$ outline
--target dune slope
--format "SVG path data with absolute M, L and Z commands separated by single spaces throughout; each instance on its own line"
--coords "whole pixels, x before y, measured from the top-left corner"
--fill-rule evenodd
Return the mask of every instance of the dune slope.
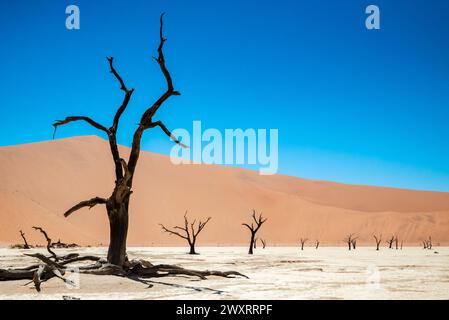
M 385 238 L 395 233 L 407 243 L 415 244 L 432 234 L 435 243 L 449 244 L 449 193 L 406 190 L 378 187 L 348 185 L 330 182 L 309 180 L 280 175 L 270 176 L 261 176 L 256 172 L 243 169 L 206 165 L 172 165 L 168 157 L 157 154 L 142 152 L 135 179 L 133 198 L 131 206 L 128 245 L 183 245 L 182 240 L 161 232 L 159 223 L 171 226 L 181 223 L 186 209 L 191 217 L 212 217 L 210 224 L 201 235 L 198 244 L 217 245 L 231 245 L 246 244 L 249 232 L 240 224 L 249 220 L 253 208 L 264 213 L 269 220 L 261 229 L 260 237 L 266 239 L 270 245 L 297 244 L 299 237 L 306 237 L 313 241 L 319 238 L 322 243 L 340 244 L 347 233 L 358 233 L 361 243 L 370 243 L 373 233 L 382 233 Z M 24 231 L 31 243 L 42 243 L 42 236 L 30 228 L 35 224 L 46 228 L 55 240 L 95 245 L 108 243 L 108 223 L 105 208 L 98 206 L 90 210 L 84 208 L 67 219 L 61 215 L 65 210 L 74 204 L 94 196 L 110 196 L 114 181 L 112 161 L 107 141 L 95 136 L 86 136 L 8 147 L 0 147 L 0 244 L 21 243 L 19 229 Z M 123 147 L 121 151 L 125 157 L 129 150 Z

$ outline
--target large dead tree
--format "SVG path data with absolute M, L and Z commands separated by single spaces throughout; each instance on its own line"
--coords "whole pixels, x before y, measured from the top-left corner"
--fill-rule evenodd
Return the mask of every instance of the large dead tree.
M 258 231 L 261 227 L 267 220 L 268 219 L 262 217 L 262 213 L 261 212 L 257 218 L 256 216 L 256 212 L 254 209 L 253 212 L 252 216 L 253 222 L 251 222 L 251 225 L 244 223 L 242 225 L 247 227 L 251 233 L 250 243 L 249 248 L 248 254 L 253 254 L 253 249 L 256 236 L 256 235 Z
M 300 238 L 301 250 L 304 250 L 304 246 L 305 244 L 308 240 L 307 238 Z
M 216 271 L 194 271 L 175 266 L 161 265 L 152 265 L 149 261 L 135 260 L 129 260 L 126 251 L 126 244 L 128 228 L 129 207 L 132 193 L 133 181 L 141 150 L 141 140 L 143 135 L 148 129 L 159 128 L 176 143 L 182 147 L 188 147 L 183 144 L 170 132 L 162 121 L 155 119 L 159 109 L 170 97 L 180 95 L 179 91 L 174 89 L 172 78 L 166 66 L 163 50 L 166 39 L 163 34 L 163 13 L 160 18 L 158 55 L 154 59 L 157 63 L 166 81 L 166 89 L 152 105 L 148 107 L 141 117 L 133 136 L 132 145 L 127 161 L 121 156 L 118 148 L 116 136 L 120 120 L 128 105 L 135 89 L 128 87 L 115 68 L 113 56 L 107 58 L 110 71 L 119 83 L 120 89 L 124 94 L 123 100 L 117 110 L 110 126 L 105 126 L 87 116 L 69 116 L 62 120 L 56 120 L 54 124 L 54 136 L 58 127 L 74 122 L 83 121 L 107 135 L 114 165 L 115 183 L 109 197 L 95 197 L 80 202 L 66 211 L 63 216 L 68 217 L 77 211 L 84 208 L 92 208 L 98 205 L 104 205 L 106 209 L 110 228 L 110 239 L 106 260 L 99 257 L 59 257 L 52 251 L 48 242 L 47 249 L 52 257 L 47 257 L 41 254 L 29 255 L 40 261 L 40 263 L 25 269 L 5 270 L 0 268 L 0 280 L 6 280 L 29 279 L 34 281 L 36 289 L 40 290 L 40 283 L 54 277 L 63 278 L 64 271 L 69 264 L 79 261 L 93 261 L 95 264 L 82 269 L 82 273 L 123 276 L 141 281 L 142 278 L 177 275 L 181 274 L 199 277 L 203 279 L 207 276 L 213 275 L 226 277 L 237 276 L 247 277 L 235 271 L 224 272 Z
M 347 244 L 348 245 L 348 249 L 351 250 L 351 249 L 354 245 L 354 250 L 355 248 L 354 240 L 355 241 L 356 241 L 358 237 L 355 237 L 354 234 L 349 234 L 344 240 Z
M 168 233 L 171 235 L 175 235 L 187 241 L 189 245 L 190 249 L 189 254 L 197 254 L 195 250 L 196 240 L 197 242 L 197 237 L 211 219 L 209 216 L 203 223 L 200 219 L 195 227 L 196 219 L 190 224 L 187 217 L 187 211 L 184 216 L 184 227 L 176 226 L 171 230 L 167 228 L 162 224 L 160 224 L 163 231 Z M 181 231 L 179 232 L 175 230 Z
M 381 243 L 382 239 L 382 235 L 376 236 L 377 235 L 373 235 L 374 238 L 376 243 L 376 250 L 379 251 L 379 247 Z
M 22 230 L 20 230 L 20 234 L 24 242 L 23 249 L 30 249 L 30 247 L 25 237 L 25 233 L 22 232 Z

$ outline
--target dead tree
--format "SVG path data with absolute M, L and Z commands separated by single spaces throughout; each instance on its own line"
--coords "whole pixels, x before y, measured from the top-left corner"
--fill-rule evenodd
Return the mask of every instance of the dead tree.
M 433 245 L 432 244 L 432 239 L 430 235 L 429 238 L 427 242 L 427 249 L 431 250 Z
M 305 244 L 308 240 L 307 238 L 300 238 L 301 248 L 301 250 L 304 250 L 304 246 Z
M 356 249 L 357 241 L 358 240 L 354 239 L 351 241 L 352 246 L 354 250 Z
M 315 244 L 315 248 L 318 249 L 320 244 L 320 241 L 318 240 L 316 240 Z
M 395 236 L 393 236 L 388 240 L 386 241 L 388 245 L 388 248 L 391 249 L 393 248 L 393 244 L 395 240 Z
M 400 249 L 401 251 L 403 248 L 403 240 L 401 240 Z
M 141 260 L 128 260 L 126 249 L 126 243 L 128 232 L 128 221 L 133 182 L 141 150 L 141 140 L 143 135 L 148 129 L 159 128 L 177 144 L 185 148 L 187 147 L 172 134 L 162 121 L 155 119 L 159 108 L 170 98 L 181 94 L 174 89 L 172 78 L 166 66 L 163 50 L 166 39 L 163 34 L 163 21 L 164 14 L 160 15 L 159 44 L 157 50 L 157 55 L 154 59 L 158 65 L 166 81 L 166 89 L 153 104 L 145 110 L 134 132 L 131 149 L 127 161 L 121 156 L 118 148 L 116 136 L 120 120 L 128 105 L 135 89 L 126 87 L 124 80 L 115 69 L 113 56 L 107 58 L 110 71 L 119 83 L 120 89 L 124 94 L 123 100 L 116 112 L 110 127 L 105 126 L 87 116 L 69 116 L 62 120 L 55 120 L 53 137 L 59 127 L 74 122 L 82 121 L 101 131 L 107 136 L 114 166 L 115 183 L 109 197 L 95 197 L 80 202 L 67 210 L 64 214 L 65 218 L 83 208 L 92 208 L 98 205 L 104 205 L 109 219 L 110 237 L 109 246 L 106 259 L 92 256 L 80 257 L 59 257 L 52 251 L 48 242 L 47 249 L 52 257 L 47 257 L 41 254 L 28 255 L 39 260 L 39 264 L 27 268 L 7 270 L 0 268 L 0 281 L 24 279 L 32 280 L 37 290 L 40 291 L 40 284 L 54 276 L 66 282 L 63 275 L 69 264 L 79 261 L 94 261 L 93 265 L 80 268 L 81 273 L 101 275 L 112 275 L 125 277 L 141 282 L 146 278 L 179 275 L 195 276 L 204 279 L 208 276 L 220 276 L 225 277 L 246 276 L 234 271 L 223 272 L 217 271 L 197 271 L 169 265 L 154 265 L 147 261 Z
M 395 240 L 395 249 L 398 250 L 399 248 L 399 241 L 397 236 L 396 235 L 394 242 Z
M 251 225 L 244 223 L 242 225 L 247 227 L 250 231 L 251 235 L 248 254 L 253 254 L 253 249 L 256 236 L 256 235 L 258 231 L 261 227 L 267 220 L 268 219 L 262 217 L 262 213 L 261 212 L 257 218 L 256 216 L 256 212 L 254 209 L 253 212 L 252 216 L 253 222 L 251 222 Z
M 379 251 L 379 247 L 381 243 L 382 239 L 382 235 L 376 236 L 377 235 L 373 235 L 374 238 L 376 243 L 376 250 Z
M 351 234 L 347 236 L 344 241 L 347 243 L 349 251 L 354 245 L 354 241 L 359 237 L 354 237 L 354 234 Z
M 23 230 L 20 230 L 20 234 L 24 242 L 23 249 L 30 249 L 30 247 L 25 237 L 25 234 L 21 231 Z
M 265 249 L 266 247 L 266 240 L 262 239 L 261 238 L 262 248 Z
M 168 233 L 172 235 L 175 235 L 188 241 L 190 249 L 189 254 L 197 254 L 195 248 L 197 237 L 211 219 L 209 216 L 203 223 L 200 219 L 197 226 L 195 226 L 196 220 L 191 223 L 188 222 L 187 211 L 184 216 L 184 227 L 177 226 L 173 227 L 173 230 L 167 229 L 164 225 L 160 224 L 163 231 Z M 175 229 L 180 231 L 185 234 L 178 233 Z
M 258 238 L 255 238 L 254 241 L 254 247 L 252 248 L 257 249 L 257 242 Z
M 426 240 L 424 240 L 422 241 L 423 245 L 423 249 L 427 249 L 428 244 Z

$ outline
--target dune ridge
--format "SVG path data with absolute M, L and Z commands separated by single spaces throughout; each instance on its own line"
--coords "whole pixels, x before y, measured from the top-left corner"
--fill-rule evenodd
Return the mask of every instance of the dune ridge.
M 185 245 L 182 240 L 162 232 L 158 224 L 172 226 L 181 223 L 186 209 L 192 218 L 213 217 L 210 223 L 200 236 L 198 245 L 246 245 L 248 238 L 247 230 L 240 224 L 249 220 L 253 208 L 262 212 L 269 220 L 261 229 L 259 237 L 266 239 L 269 245 L 297 245 L 300 237 L 306 237 L 313 241 L 319 238 L 322 244 L 342 245 L 345 234 L 356 233 L 360 236 L 360 244 L 372 243 L 372 233 L 383 234 L 385 239 L 395 233 L 407 244 L 418 244 L 430 234 L 436 243 L 449 244 L 449 193 L 342 184 L 333 182 L 310 180 L 281 175 L 261 176 L 257 171 L 213 165 L 173 165 L 167 156 L 148 152 L 142 152 L 135 178 L 133 198 L 131 203 L 128 245 L 135 246 Z M 41 235 L 31 229 L 34 224 L 46 228 L 55 241 L 74 242 L 85 245 L 108 244 L 108 223 L 105 210 L 100 206 L 90 209 L 83 209 L 67 219 L 61 215 L 67 208 L 80 201 L 96 196 L 109 197 L 114 184 L 113 165 L 107 141 L 95 136 L 78 137 L 0 148 L 0 244 L 6 245 L 21 242 L 19 230 L 24 230 L 30 243 L 43 243 Z M 120 146 L 121 154 L 126 157 L 130 149 Z

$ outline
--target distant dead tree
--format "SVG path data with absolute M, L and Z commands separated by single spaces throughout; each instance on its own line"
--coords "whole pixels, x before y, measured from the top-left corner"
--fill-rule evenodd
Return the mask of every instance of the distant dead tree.
M 30 247 L 25 237 L 25 235 L 22 231 L 21 229 L 20 232 L 22 238 L 24 242 L 23 250 L 24 249 L 30 249 Z
M 300 238 L 301 248 L 301 250 L 304 250 L 304 246 L 305 244 L 308 240 L 307 238 Z
M 352 246 L 354 250 L 356 249 L 357 241 L 358 240 L 354 239 L 351 241 Z
M 424 240 L 422 241 L 423 245 L 423 249 L 427 249 L 427 246 L 428 244 L 426 240 Z
M 397 251 L 399 248 L 399 243 L 398 236 L 396 236 L 394 242 L 395 240 L 395 247 Z
M 433 245 L 432 244 L 432 239 L 430 235 L 429 238 L 427 242 L 427 249 L 431 250 Z
M 261 227 L 267 220 L 268 219 L 262 217 L 262 213 L 261 212 L 257 218 L 256 216 L 256 212 L 254 209 L 253 212 L 252 216 L 253 222 L 251 222 L 251 225 L 244 223 L 242 225 L 247 227 L 250 230 L 251 234 L 249 249 L 248 254 L 253 254 L 253 249 L 256 236 L 256 235 L 258 231 Z
M 344 241 L 347 243 L 349 251 L 350 249 L 351 251 L 351 249 L 354 245 L 354 241 L 357 240 L 358 237 L 354 237 L 354 234 L 351 234 L 347 236 Z
M 381 243 L 382 239 L 382 235 L 376 236 L 377 235 L 373 235 L 374 238 L 376 243 L 376 250 L 379 251 L 379 247 Z
M 391 249 L 393 248 L 393 244 L 395 240 L 395 236 L 393 236 L 388 240 L 386 241 L 388 245 L 388 248 Z
M 266 240 L 262 239 L 261 240 L 262 244 L 262 248 L 265 249 L 266 247 Z
M 315 248 L 318 249 L 320 244 L 320 242 L 321 241 L 317 240 L 315 242 Z
M 403 248 L 403 240 L 401 240 L 400 249 L 401 251 Z
M 195 248 L 197 237 L 211 219 L 209 216 L 203 223 L 200 219 L 195 227 L 196 219 L 190 224 L 187 217 L 187 211 L 184 216 L 184 227 L 176 226 L 172 228 L 182 231 L 185 235 L 173 230 L 167 229 L 162 223 L 160 225 L 163 231 L 173 235 L 175 235 L 188 241 L 190 249 L 189 254 L 196 254 Z

